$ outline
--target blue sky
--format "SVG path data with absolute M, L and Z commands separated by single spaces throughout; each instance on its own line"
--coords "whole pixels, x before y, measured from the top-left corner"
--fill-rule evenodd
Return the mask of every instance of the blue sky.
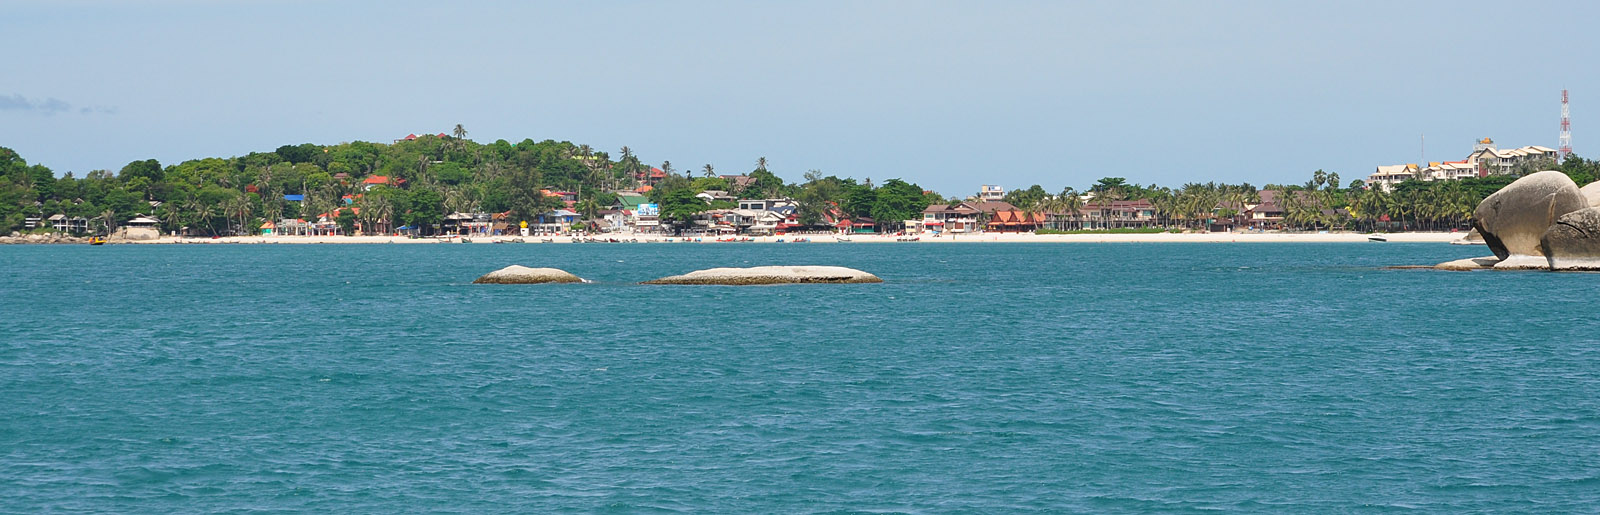
M 1103 175 L 1172 186 L 1191 181 L 1303 182 L 1318 168 L 1340 173 L 1345 183 L 1378 165 L 1417 161 L 1422 134 L 1428 160 L 1461 159 L 1476 138 L 1490 136 L 1503 146 L 1556 145 L 1560 89 L 1572 89 L 1575 152 L 1600 156 L 1600 120 L 1583 116 L 1600 100 L 1594 59 L 1600 35 L 1582 28 L 1600 12 L 1593 3 L 1385 2 L 494 2 L 455 2 L 145 1 L 10 1 L 0 6 L 0 143 L 60 173 L 119 168 L 131 160 L 153 158 L 170 165 L 185 159 L 271 150 L 282 144 L 391 140 L 413 132 L 447 132 L 459 122 L 475 141 L 565 139 L 615 153 L 626 144 L 648 162 L 696 170 L 708 162 L 724 173 L 746 172 L 764 155 L 776 173 L 793 182 L 807 170 L 879 180 L 898 176 L 949 195 L 971 195 L 981 183 L 1084 187 Z

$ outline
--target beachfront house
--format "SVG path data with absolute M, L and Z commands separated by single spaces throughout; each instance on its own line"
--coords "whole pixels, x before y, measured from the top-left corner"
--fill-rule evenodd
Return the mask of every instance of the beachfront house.
M 153 240 L 159 238 L 159 220 L 148 216 L 139 216 L 125 222 L 118 228 L 117 237 L 130 240 Z
M 996 212 L 994 216 L 987 223 L 988 230 L 998 232 L 1030 232 L 1043 227 L 1046 221 L 1044 213 L 1032 213 L 1014 209 Z
M 88 233 L 89 229 L 89 219 L 84 217 L 69 217 L 63 214 L 56 214 L 46 219 L 50 226 L 61 232 L 76 234 Z

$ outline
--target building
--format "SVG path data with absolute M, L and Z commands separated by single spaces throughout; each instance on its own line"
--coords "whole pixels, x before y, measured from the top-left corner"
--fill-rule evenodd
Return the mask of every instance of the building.
M 1046 222 L 1046 216 L 1041 213 L 1031 213 L 1018 210 L 997 211 L 987 224 L 989 230 L 997 232 L 1024 232 L 1033 231 L 1043 227 Z
M 117 237 L 130 240 L 151 240 L 158 239 L 160 234 L 158 226 L 160 222 L 156 219 L 148 216 L 138 216 L 124 223 L 122 227 L 117 230 Z
M 1484 138 L 1475 142 L 1473 150 L 1466 158 L 1458 161 L 1432 162 L 1421 168 L 1416 164 L 1390 165 L 1378 166 L 1373 174 L 1369 175 L 1366 181 L 1368 187 L 1378 187 L 1386 191 L 1392 190 L 1393 186 L 1407 180 L 1437 181 L 1442 180 L 1455 180 L 1492 175 L 1506 175 L 1515 172 L 1517 167 L 1544 160 L 1555 161 L 1559 155 L 1557 150 L 1539 146 L 1528 146 L 1506 150 L 1499 150 L 1491 138 Z
M 1385 191 L 1391 190 L 1393 186 L 1402 182 L 1418 178 L 1419 168 L 1417 164 L 1402 164 L 1400 165 L 1383 165 L 1377 167 L 1375 173 L 1369 175 L 1366 181 L 1368 187 L 1379 187 Z
M 1507 150 L 1499 150 L 1490 138 L 1484 138 L 1475 144 L 1474 150 L 1465 160 L 1479 170 L 1479 176 L 1494 175 L 1503 175 L 1512 173 L 1517 166 L 1542 160 L 1556 161 L 1559 155 L 1556 150 L 1540 146 L 1528 146 Z
M 998 185 L 981 185 L 977 198 L 982 201 L 1000 201 L 1004 199 L 1005 195 L 1005 191 L 1003 187 Z
M 923 210 L 920 226 L 924 231 L 957 234 L 981 232 L 983 226 L 979 224 L 979 218 L 985 216 L 992 218 L 997 212 L 1017 210 L 1015 206 L 1003 201 L 994 201 L 972 202 L 968 201 L 953 205 L 935 204 Z

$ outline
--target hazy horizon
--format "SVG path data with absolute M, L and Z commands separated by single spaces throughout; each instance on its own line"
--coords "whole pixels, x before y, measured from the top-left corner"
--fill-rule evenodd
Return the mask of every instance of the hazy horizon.
M 296 143 L 386 142 L 410 134 L 446 132 L 461 123 L 474 141 L 566 139 L 615 154 L 626 144 L 647 162 L 694 170 L 709 162 L 721 173 L 747 173 L 763 155 L 781 178 L 797 182 L 806 170 L 878 180 L 900 177 L 947 195 L 970 195 L 980 185 L 1082 187 L 1105 175 L 1172 186 L 1193 181 L 1300 183 L 1316 168 L 1339 173 L 1344 182 L 1370 174 L 1374 166 L 1423 161 L 1420 138 L 1426 134 L 1426 161 L 1462 159 L 1477 138 L 1491 137 L 1503 147 L 1556 146 L 1560 90 L 1573 90 L 1574 152 L 1588 156 L 1584 112 L 1597 74 L 1580 63 L 1596 47 L 1597 35 L 1561 30 L 1552 20 L 1586 20 L 1600 9 L 1585 3 L 1541 3 L 1513 9 L 1503 4 L 1448 2 L 1301 4 L 1247 2 L 1207 5 L 1177 2 L 1011 3 L 619 3 L 578 4 L 372 2 L 342 3 L 172 0 L 136 2 L 9 2 L 0 23 L 0 43 L 19 51 L 0 80 L 0 144 L 59 173 L 119 168 L 131 160 L 155 158 L 168 165 L 195 158 L 234 156 Z

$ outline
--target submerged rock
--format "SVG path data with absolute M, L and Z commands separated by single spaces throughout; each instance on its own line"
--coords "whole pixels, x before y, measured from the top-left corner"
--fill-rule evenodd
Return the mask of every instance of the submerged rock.
M 1485 257 L 1464 259 L 1451 261 L 1436 265 L 1432 268 L 1439 270 L 1452 271 L 1468 271 L 1475 270 L 1492 269 L 1500 260 L 1493 256 L 1487 256 Z
M 816 283 L 881 283 L 883 280 L 872 274 L 850 268 L 831 266 L 764 266 L 747 268 L 716 268 L 696 271 L 685 274 L 648 281 L 642 284 L 738 285 L 754 285 Z
M 1600 270 L 1600 208 L 1591 207 L 1569 213 L 1559 218 L 1554 225 L 1550 226 L 1541 238 L 1541 246 L 1549 268 L 1553 270 Z
M 1542 171 L 1519 179 L 1486 198 L 1475 210 L 1473 224 L 1491 250 L 1501 261 L 1495 267 L 1504 269 L 1543 268 L 1548 266 L 1539 242 L 1546 231 L 1562 215 L 1588 207 L 1588 201 L 1574 182 L 1564 173 L 1556 171 Z
M 517 265 L 513 265 L 484 275 L 472 282 L 476 284 L 529 284 L 552 283 L 573 283 L 584 282 L 581 278 L 563 270 L 552 268 L 533 268 Z

